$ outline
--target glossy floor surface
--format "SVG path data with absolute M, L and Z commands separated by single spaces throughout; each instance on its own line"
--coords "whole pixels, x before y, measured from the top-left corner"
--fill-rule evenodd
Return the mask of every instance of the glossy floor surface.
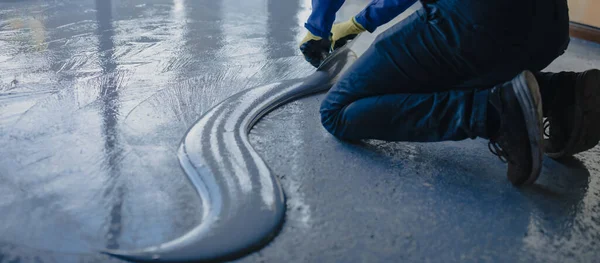
M 310 1 L 246 0 L 195 1 L 189 0 L 112 1 L 106 0 L 0 1 L 0 254 L 0 262 L 119 262 L 93 251 L 104 248 L 134 249 L 167 242 L 185 233 L 201 222 L 202 206 L 177 161 L 177 149 L 187 129 L 208 109 L 241 90 L 282 80 L 307 76 L 315 70 L 298 55 L 297 42 L 304 34 L 302 24 L 310 12 Z M 600 146 L 562 164 L 545 158 L 542 174 L 534 187 L 517 190 L 506 181 L 504 164 L 488 151 L 483 140 L 429 144 L 370 142 L 354 145 L 337 142 L 319 124 L 318 109 L 322 94 L 295 101 L 269 114 L 251 132 L 251 142 L 281 182 L 288 201 L 286 219 L 280 234 L 264 248 L 238 261 L 296 262 L 451 261 L 593 262 L 600 254 Z M 548 68 L 552 70 L 581 70 L 600 67 L 600 45 L 574 40 L 567 53 Z M 344 19 L 357 12 L 366 1 L 349 1 L 337 18 Z M 367 46 L 372 35 L 364 37 L 356 52 Z

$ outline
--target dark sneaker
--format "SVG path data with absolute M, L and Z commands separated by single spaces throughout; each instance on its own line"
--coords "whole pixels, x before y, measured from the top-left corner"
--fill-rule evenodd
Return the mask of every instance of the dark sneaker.
M 500 157 L 503 161 L 508 163 L 507 178 L 515 185 L 532 184 L 538 178 L 541 168 L 543 154 L 542 149 L 542 110 L 541 97 L 535 77 L 530 71 L 524 71 L 509 82 L 497 86 L 492 89 L 489 96 L 490 110 L 496 109 L 500 120 L 499 130 L 491 136 L 489 144 L 490 151 Z
M 547 155 L 552 158 L 557 159 L 586 151 L 596 146 L 600 140 L 600 70 L 596 69 L 592 69 L 581 73 L 567 72 L 555 73 L 571 79 L 566 84 L 558 89 L 555 101 L 549 107 L 546 120 L 544 122 L 544 128 L 546 137 L 544 150 Z M 574 94 L 564 94 L 567 92 L 574 92 Z M 567 98 L 572 101 L 563 101 Z

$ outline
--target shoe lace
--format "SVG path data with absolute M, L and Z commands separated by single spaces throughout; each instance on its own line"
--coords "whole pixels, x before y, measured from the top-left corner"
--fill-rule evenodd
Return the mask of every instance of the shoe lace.
M 492 154 L 496 155 L 502 162 L 507 163 L 508 161 L 509 156 L 507 152 L 503 150 L 499 143 L 496 141 L 501 137 L 492 136 L 489 141 L 488 144 L 488 148 Z M 505 91 L 501 88 L 498 92 L 498 96 L 502 96 L 502 93 Z M 505 104 L 504 106 L 503 102 L 501 105 L 500 103 L 501 111 L 504 111 Z
M 508 161 L 508 153 L 504 151 L 496 141 L 492 140 L 491 139 L 488 143 L 488 148 L 492 154 L 496 155 L 502 162 L 507 163 Z
M 545 118 L 543 122 L 544 130 L 544 137 L 545 135 L 548 139 L 549 138 L 551 137 L 549 132 L 550 124 L 550 118 L 546 118 L 546 120 Z

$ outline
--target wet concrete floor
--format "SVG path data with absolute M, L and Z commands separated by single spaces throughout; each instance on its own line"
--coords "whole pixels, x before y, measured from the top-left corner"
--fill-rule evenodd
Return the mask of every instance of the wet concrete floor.
M 203 208 L 178 163 L 177 150 L 184 134 L 201 114 L 228 97 L 244 89 L 281 80 L 307 76 L 315 70 L 298 55 L 297 42 L 304 35 L 302 25 L 310 11 L 310 1 L 247 0 L 195 1 L 188 0 L 114 1 L 40 1 L 33 0 L 0 2 L 0 223 L 0 262 L 119 262 L 93 251 L 103 248 L 133 249 L 173 240 L 199 223 Z M 280 180 L 288 199 L 287 217 L 281 233 L 265 248 L 238 261 L 244 262 L 419 261 L 447 262 L 452 261 L 593 262 L 600 257 L 600 150 L 599 146 L 563 164 L 545 158 L 543 172 L 536 186 L 519 191 L 506 182 L 504 165 L 488 152 L 484 140 L 428 144 L 370 142 L 354 145 L 338 142 L 319 125 L 318 113 L 321 95 L 298 100 L 268 115 L 251 133 L 251 142 Z M 581 70 L 600 67 L 600 45 L 574 40 L 567 53 L 548 68 L 552 70 Z M 337 18 L 344 19 L 357 12 L 366 1 L 349 1 Z

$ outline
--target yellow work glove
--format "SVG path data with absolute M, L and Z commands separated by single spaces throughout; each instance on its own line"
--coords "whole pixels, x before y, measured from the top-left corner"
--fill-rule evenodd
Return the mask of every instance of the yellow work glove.
M 355 38 L 359 34 L 367 30 L 356 21 L 354 17 L 353 18 L 345 22 L 334 24 L 332 28 L 332 40 L 331 47 L 333 51 L 345 45 L 349 41 Z
M 318 36 L 313 35 L 311 32 L 308 32 L 304 38 L 300 41 L 299 47 L 301 51 L 304 56 L 305 60 L 315 67 L 318 68 L 320 65 L 330 53 L 331 43 L 331 39 L 324 39 Z

